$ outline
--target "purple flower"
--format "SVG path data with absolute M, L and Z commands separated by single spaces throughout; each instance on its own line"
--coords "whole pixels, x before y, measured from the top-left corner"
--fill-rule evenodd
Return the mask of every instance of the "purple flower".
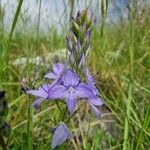
M 66 65 L 65 65 L 61 63 L 55 63 L 53 66 L 53 72 L 50 72 L 44 76 L 46 78 L 55 79 L 56 81 L 59 80 L 64 70 Z
M 56 147 L 61 144 L 66 140 L 74 138 L 73 137 L 72 133 L 70 133 L 69 129 L 67 127 L 64 123 L 59 123 L 54 129 L 53 127 L 54 136 L 53 134 L 52 143 L 52 149 L 56 148 Z
M 34 109 L 35 108 L 38 108 L 43 101 L 43 100 L 48 98 L 49 93 L 50 89 L 51 91 L 52 85 L 48 84 L 46 84 L 42 85 L 38 90 L 30 90 L 26 91 L 26 93 L 39 97 L 33 104 Z
M 98 95 L 96 95 L 93 93 L 94 89 L 92 89 L 92 87 L 90 85 L 84 84 L 82 85 L 82 89 L 83 89 L 87 99 L 88 99 L 88 101 L 92 108 L 97 117 L 99 117 L 101 114 L 97 108 L 97 106 L 99 106 L 103 105 L 103 101 L 100 99 Z
M 80 80 L 76 73 L 75 73 L 70 69 L 68 69 L 64 75 L 62 81 L 63 79 L 63 81 L 62 85 L 55 85 L 50 92 L 48 98 L 51 99 L 66 99 L 66 102 L 69 110 L 71 114 L 75 111 L 75 108 L 77 104 L 77 99 L 80 98 L 86 98 L 92 107 L 97 116 L 99 115 L 96 106 L 101 106 L 103 103 L 101 99 L 96 95 L 93 92 L 93 88 L 88 85 L 84 83 L 80 82 Z
M 86 97 L 86 95 L 84 91 L 87 89 L 83 89 L 83 85 L 85 84 L 81 83 L 80 84 L 80 80 L 76 73 L 75 73 L 70 69 L 68 69 L 64 75 L 62 81 L 63 79 L 63 84 L 61 85 L 55 85 L 50 92 L 49 96 L 48 97 L 48 98 L 53 99 L 58 99 L 58 98 L 62 99 L 66 99 L 66 102 L 69 109 L 70 113 L 73 113 L 75 109 L 77 102 L 77 97 L 82 98 Z
M 91 90 L 91 94 L 88 96 L 89 102 L 92 107 L 92 108 L 94 111 L 97 117 L 99 117 L 101 114 L 97 108 L 96 106 L 100 106 L 103 105 L 103 101 L 102 101 L 100 97 L 99 99 L 99 93 L 98 89 L 97 89 L 95 84 L 94 77 L 92 75 L 91 76 L 87 67 L 86 68 L 85 66 L 84 71 L 88 85 L 86 85 L 86 87 L 90 92 Z

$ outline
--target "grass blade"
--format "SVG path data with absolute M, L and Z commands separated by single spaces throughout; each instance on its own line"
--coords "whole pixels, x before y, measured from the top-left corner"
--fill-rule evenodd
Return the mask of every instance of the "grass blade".
M 123 150 L 125 150 L 129 149 L 129 144 L 130 146 L 128 138 L 129 134 L 129 121 L 131 109 L 132 105 L 131 107 L 132 96 L 133 88 L 134 72 L 134 48 L 133 39 L 134 41 L 133 32 L 133 18 L 134 0 L 131 0 L 131 5 L 130 20 L 130 45 L 129 49 L 130 57 L 130 80 L 128 92 L 127 106 L 126 113 L 125 125 L 124 130 L 124 137 L 123 146 Z

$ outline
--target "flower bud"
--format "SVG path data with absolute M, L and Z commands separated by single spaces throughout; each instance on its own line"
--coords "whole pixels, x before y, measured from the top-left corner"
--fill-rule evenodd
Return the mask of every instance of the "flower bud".
M 5 97 L 5 91 L 0 91 L 0 100 Z
M 0 116 L 6 116 L 8 113 L 8 104 L 6 100 L 2 100 L 1 102 L 0 100 Z
M 1 129 L 4 123 L 4 121 L 2 117 L 0 115 L 0 129 Z
M 9 137 L 11 132 L 11 128 L 10 125 L 5 122 L 2 127 L 3 133 L 3 134 L 5 137 Z

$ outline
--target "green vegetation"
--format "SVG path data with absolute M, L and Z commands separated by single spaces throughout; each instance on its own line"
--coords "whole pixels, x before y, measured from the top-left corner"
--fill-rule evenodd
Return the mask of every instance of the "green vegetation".
M 76 150 L 81 149 L 91 150 L 92 149 L 96 150 L 103 149 L 117 150 L 121 149 L 128 150 L 148 150 L 150 143 L 150 105 L 149 101 L 150 95 L 150 27 L 149 9 L 143 8 L 143 12 L 139 17 L 138 12 L 132 0 L 129 22 L 128 20 L 121 19 L 116 23 L 106 24 L 107 6 L 109 1 L 102 0 L 102 5 L 101 9 L 102 13 L 102 23 L 97 22 L 96 26 L 92 33 L 91 50 L 89 56 L 89 63 L 90 71 L 94 74 L 100 73 L 96 77 L 97 84 L 101 92 L 102 97 L 106 105 L 104 108 L 100 108 L 104 114 L 101 120 L 97 120 L 89 112 L 89 106 L 83 106 L 81 102 L 80 106 L 82 111 L 74 120 L 70 126 L 75 134 L 74 140 L 62 144 L 58 149 L 66 149 L 66 147 L 71 147 Z M 33 63 L 30 63 L 30 59 L 39 56 L 43 57 L 45 60 L 49 53 L 59 52 L 59 50 L 65 48 L 65 37 L 68 33 L 64 31 L 60 34 L 55 27 L 52 27 L 49 33 L 45 36 L 40 36 L 38 26 L 37 31 L 34 35 L 30 34 L 27 28 L 21 32 L 13 34 L 20 12 L 21 6 L 23 0 L 19 0 L 10 33 L 6 34 L 2 25 L 2 16 L 0 16 L 1 21 L 0 34 L 0 89 L 6 90 L 9 104 L 9 113 L 6 119 L 12 127 L 11 134 L 9 140 L 3 139 L 8 142 L 8 146 L 10 150 L 27 149 L 27 144 L 29 149 L 42 150 L 49 149 L 51 140 L 50 141 L 51 135 L 48 130 L 51 126 L 51 118 L 55 115 L 59 116 L 62 114 L 55 108 L 57 107 L 55 103 L 44 102 L 39 110 L 33 111 L 31 104 L 35 99 L 25 94 L 21 91 L 21 86 L 38 87 L 42 82 L 41 77 L 51 68 L 51 62 L 48 68 L 46 62 L 44 66 L 38 66 Z M 24 65 L 14 65 L 14 61 L 23 57 L 28 58 Z M 75 128 L 75 124 L 79 124 L 79 128 Z M 40 6 L 39 8 L 39 21 L 40 19 Z M 56 57 L 49 61 L 55 61 Z M 62 107 L 66 107 L 65 106 L 62 102 Z M 2 15 L 1 10 L 0 15 Z

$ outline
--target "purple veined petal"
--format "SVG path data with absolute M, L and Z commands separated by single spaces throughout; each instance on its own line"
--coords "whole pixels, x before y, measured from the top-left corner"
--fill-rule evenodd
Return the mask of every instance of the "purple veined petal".
M 91 98 L 93 99 L 98 97 L 95 95 L 94 94 L 89 86 L 90 85 L 88 85 L 84 83 L 80 83 L 76 88 L 76 95 L 81 98 L 89 98 L 87 99 Z M 80 97 L 81 94 L 82 97 Z
M 73 137 L 66 125 L 64 123 L 60 123 L 55 130 L 54 133 L 52 140 L 52 149 L 56 148 L 58 145 L 62 144 L 65 140 L 70 139 Z
M 90 103 L 96 106 L 100 106 L 104 104 L 102 100 L 98 97 L 94 99 L 89 98 Z
M 71 114 L 73 114 L 75 110 L 75 108 L 77 104 L 77 98 L 74 93 L 69 93 L 71 94 L 67 93 L 69 94 L 67 98 L 67 102 L 66 100 L 68 108 Z
M 79 78 L 76 73 L 75 73 L 70 69 L 68 69 L 64 75 L 63 81 L 64 79 L 64 84 L 66 87 L 71 86 L 77 86 L 79 83 Z
M 32 103 L 33 108 L 37 109 L 44 100 L 44 98 L 40 98 L 36 100 L 35 100 L 33 104 Z
M 60 63 L 55 63 L 53 66 L 53 70 L 56 75 L 60 75 L 62 72 L 64 68 L 64 64 Z
M 67 90 L 65 86 L 61 85 L 54 85 L 53 87 L 49 92 L 48 98 L 51 99 L 63 99 L 67 97 Z
M 57 79 L 58 77 L 59 76 L 51 72 L 50 72 L 48 73 L 44 76 L 44 78 Z
M 99 96 L 100 95 L 98 90 L 96 86 L 90 82 L 90 83 L 87 84 L 90 86 L 90 87 L 94 95 Z
M 95 106 L 89 102 L 92 108 L 92 109 L 94 112 L 97 118 L 101 117 L 101 113 L 96 106 Z
M 52 85 L 50 84 L 44 84 L 38 89 L 45 91 L 45 92 L 49 92 L 50 88 L 51 90 Z
M 86 84 L 82 83 L 78 83 L 80 84 L 76 87 L 76 89 L 75 93 L 76 97 L 83 98 L 89 98 L 89 94 L 90 94 L 92 93 L 88 90 L 90 89 L 87 89 Z
M 26 93 L 36 96 L 43 98 L 47 98 L 48 94 L 48 93 L 41 88 L 38 90 L 30 90 L 26 91 Z

